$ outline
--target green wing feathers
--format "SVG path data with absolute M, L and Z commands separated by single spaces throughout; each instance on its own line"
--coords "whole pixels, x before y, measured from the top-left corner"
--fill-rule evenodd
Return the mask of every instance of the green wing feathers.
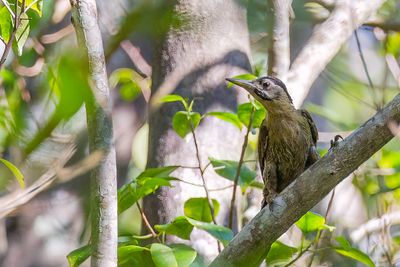
M 318 138 L 318 131 L 316 126 L 311 116 L 308 111 L 307 111 L 303 109 L 301 111 L 301 115 L 306 119 L 309 125 L 312 137 L 312 140 L 314 144 L 314 146 L 316 146 Z

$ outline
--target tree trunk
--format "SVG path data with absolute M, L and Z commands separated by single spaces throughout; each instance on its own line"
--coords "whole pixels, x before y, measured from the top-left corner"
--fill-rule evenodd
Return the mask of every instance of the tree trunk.
M 172 29 L 168 32 L 155 57 L 153 68 L 153 104 L 163 95 L 174 93 L 191 99 L 195 98 L 194 110 L 203 114 L 209 111 L 224 110 L 236 110 L 237 102 L 244 98 L 243 94 L 226 87 L 225 78 L 250 71 L 249 54 L 249 41 L 245 9 L 238 1 L 208 0 L 204 1 L 190 0 L 183 0 L 176 3 L 175 10 L 178 15 L 185 15 L 185 25 L 177 29 Z M 175 112 L 183 109 L 179 103 L 170 103 L 151 110 L 149 121 L 150 131 L 148 167 L 153 167 L 170 165 L 197 166 L 197 162 L 193 137 L 189 135 L 183 140 L 172 129 L 172 118 Z M 243 134 L 233 126 L 227 123 L 211 117 L 206 117 L 195 131 L 199 146 L 201 162 L 203 168 L 208 161 L 208 157 L 223 159 L 239 160 Z M 183 204 L 190 197 L 204 197 L 205 193 L 203 188 L 181 183 L 175 183 L 173 188 L 164 187 L 159 190 L 157 195 L 152 195 L 144 200 L 145 210 L 152 224 L 167 223 L 177 216 L 183 214 Z M 194 231 L 191 236 L 195 249 L 207 258 L 215 256 L 217 252 L 216 241 L 203 232 Z M 232 188 L 221 191 L 210 192 L 211 197 L 218 199 L 221 205 L 220 212 L 216 219 L 219 224 L 226 224 Z M 208 188 L 218 188 L 232 184 L 223 178 L 217 176 L 211 168 L 207 168 L 205 175 Z M 180 168 L 173 175 L 193 183 L 202 184 L 198 170 Z

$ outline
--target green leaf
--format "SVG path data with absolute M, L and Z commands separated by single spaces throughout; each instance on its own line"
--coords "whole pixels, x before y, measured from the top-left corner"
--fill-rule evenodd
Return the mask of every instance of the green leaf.
M 162 103 L 175 102 L 180 102 L 187 105 L 187 103 L 185 99 L 179 95 L 171 94 L 172 95 L 167 95 L 160 99 L 161 104 Z
M 375 266 L 374 262 L 372 261 L 368 255 L 361 251 L 357 249 L 352 247 L 350 243 L 346 238 L 342 236 L 337 236 L 336 239 L 340 246 L 341 247 L 335 247 L 334 250 L 340 254 L 347 257 L 354 259 L 368 266 L 373 267 Z
M 8 161 L 4 159 L 0 158 L 0 162 L 2 162 L 13 174 L 17 180 L 21 188 L 25 188 L 25 183 L 23 174 L 21 172 L 15 165 Z
M 255 128 L 259 128 L 266 115 L 266 112 L 264 108 L 260 105 L 256 105 L 249 102 L 239 105 L 238 108 L 237 114 L 239 119 L 243 124 L 244 126 L 248 127 L 250 119 L 252 109 L 255 108 L 255 110 L 253 114 L 253 118 L 252 127 Z
M 260 189 L 264 189 L 264 184 L 262 182 L 254 181 L 250 184 L 251 187 Z
M 188 267 L 195 259 L 197 255 L 197 252 L 192 248 L 186 245 L 182 244 L 172 244 L 168 246 L 172 249 L 179 267 Z
M 1 8 L 0 9 L 0 34 L 2 38 L 5 42 L 7 42 L 11 39 L 10 38 L 12 31 L 13 28 L 12 17 L 10 13 L 6 7 L 5 6 Z
M 42 16 L 43 2 L 43 0 L 25 0 L 25 7 L 28 8 L 28 7 L 33 10 L 40 16 Z M 22 1 L 23 0 L 19 0 L 20 4 Z M 26 10 L 27 12 L 27 9 Z
M 140 246 L 134 245 L 125 245 L 123 246 L 119 246 L 118 249 L 118 266 L 150 266 L 148 267 L 154 266 L 153 262 L 150 256 L 150 251 L 148 248 Z
M 136 178 L 131 182 L 121 187 L 118 191 L 118 212 L 121 213 L 133 205 L 137 201 L 147 195 L 151 194 L 161 186 L 171 186 L 170 181 L 173 180 L 178 180 L 175 178 L 167 176 L 177 168 L 177 166 L 168 166 L 166 167 L 156 168 L 152 168 L 148 169 L 143 172 Z
M 118 213 L 121 213 L 130 207 L 134 204 L 139 200 L 145 196 L 153 193 L 161 186 L 171 186 L 170 181 L 176 179 L 172 177 L 164 177 L 160 178 L 156 177 L 144 177 L 140 179 L 125 185 L 118 190 Z
M 322 216 L 318 214 L 312 212 L 308 212 L 300 218 L 301 219 L 296 222 L 296 224 L 304 234 L 306 234 L 314 231 L 321 230 L 325 228 L 325 218 Z
M 240 120 L 239 119 L 237 114 L 226 112 L 210 112 L 205 115 L 216 117 L 224 121 L 228 122 L 232 124 L 241 130 L 242 129 L 242 125 Z
M 232 77 L 234 79 L 251 80 L 253 80 L 257 78 L 258 77 L 252 74 L 246 73 L 248 74 L 243 74 Z M 234 84 L 230 82 L 228 82 L 227 85 L 228 88 L 232 87 Z
M 27 39 L 29 35 L 30 30 L 29 19 L 26 13 L 22 13 L 20 23 L 17 29 L 15 36 L 14 45 L 16 45 L 17 51 L 18 56 L 21 56 L 23 51 L 23 48 Z
M 129 235 L 130 236 L 118 236 L 118 244 L 119 246 L 134 245 L 138 245 L 139 243 L 137 239 L 136 240 L 137 236 L 133 236 Z
M 190 198 L 185 202 L 184 207 L 184 214 L 188 217 L 197 220 L 205 222 L 211 222 L 212 220 L 211 212 L 208 200 L 207 198 Z M 212 198 L 212 202 L 214 211 L 214 217 L 216 217 L 217 216 L 219 211 L 220 205 L 218 201 Z
M 271 246 L 271 247 L 266 258 L 266 262 L 269 267 L 269 265 L 284 264 L 290 262 L 290 261 L 292 257 L 298 250 L 298 249 L 294 247 L 288 246 L 279 241 L 275 241 Z
M 67 255 L 67 259 L 70 267 L 77 267 L 81 264 L 91 255 L 92 251 L 92 246 L 90 245 L 86 245 L 71 252 Z
M 153 243 L 150 248 L 151 255 L 154 262 L 157 267 L 178 267 L 178 264 L 175 257 L 173 250 L 167 246 L 157 243 Z
M 348 250 L 340 248 L 335 248 L 334 250 L 338 253 L 349 258 L 351 258 L 360 262 L 366 265 L 371 267 L 375 267 L 375 265 L 368 255 L 357 249 L 353 248 L 348 249 Z
M 188 218 L 186 219 L 195 227 L 199 229 L 203 230 L 207 232 L 215 238 L 220 241 L 226 246 L 233 237 L 233 233 L 232 230 L 226 227 L 210 223 L 202 222 Z
M 193 229 L 193 225 L 188 221 L 186 217 L 182 216 L 178 216 L 170 223 L 162 225 L 155 225 L 154 227 L 158 232 L 162 232 L 163 233 L 177 236 L 183 239 L 188 240 L 190 239 L 190 235 Z
M 195 112 L 180 111 L 176 113 L 175 114 L 173 118 L 173 128 L 178 135 L 182 138 L 184 138 L 187 134 L 191 132 L 193 126 L 193 130 L 196 129 L 199 124 L 201 119 L 201 115 L 199 113 Z
M 229 180 L 234 181 L 238 167 L 238 163 L 237 161 L 225 160 L 219 160 L 211 158 L 209 159 L 216 173 L 223 177 L 228 179 Z M 256 177 L 256 172 L 251 170 L 244 164 L 242 164 L 239 176 L 238 183 L 240 187 L 241 187 L 243 191 L 249 186 L 252 184 Z
M 132 101 L 137 98 L 137 97 L 141 92 L 140 86 L 136 83 L 132 83 L 134 82 L 127 84 L 120 85 L 122 86 L 119 89 L 120 95 L 123 100 L 128 101 L 126 102 Z
M 340 245 L 340 247 L 346 250 L 350 250 L 352 248 L 350 243 L 345 237 L 341 236 L 338 236 L 335 238 L 336 240 Z
M 194 227 L 203 230 L 207 232 L 220 241 L 225 245 L 233 238 L 233 232 L 228 228 L 223 226 L 217 225 L 210 223 L 198 221 L 184 216 L 177 216 L 171 223 L 162 225 L 155 225 L 154 227 L 157 231 L 168 234 L 175 235 L 183 239 L 190 240 L 190 235 Z
M 400 54 L 400 33 L 398 32 L 394 32 L 396 33 L 391 33 L 387 35 L 386 49 L 387 53 L 391 54 L 396 57 Z
M 119 90 L 121 98 L 126 101 L 133 101 L 142 91 L 141 87 L 138 81 L 143 80 L 143 78 L 137 73 L 134 70 L 126 68 L 121 68 L 114 71 L 110 76 L 110 86 L 113 88 L 119 85 Z
M 163 166 L 165 167 L 149 168 L 147 169 L 142 172 L 136 179 L 140 179 L 144 177 L 158 177 L 160 178 L 169 176 L 172 172 L 176 170 L 180 166 Z

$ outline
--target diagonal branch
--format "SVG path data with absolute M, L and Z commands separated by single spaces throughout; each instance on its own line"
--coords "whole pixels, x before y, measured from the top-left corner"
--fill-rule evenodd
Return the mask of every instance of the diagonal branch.
M 304 214 L 319 202 L 324 197 L 340 182 L 394 137 L 387 124 L 392 121 L 400 122 L 400 93 L 383 109 L 377 113 L 357 130 L 331 150 L 321 159 L 309 168 L 275 199 L 272 214 L 268 206 L 264 209 L 238 233 L 230 243 L 212 263 L 211 266 L 258 266 L 263 260 L 270 245 Z
M 335 6 L 335 8 L 327 20 L 320 25 L 316 26 L 312 35 L 307 43 L 293 62 L 288 74 L 288 81 L 286 85 L 289 89 L 290 93 L 294 100 L 296 107 L 301 106 L 311 87 L 316 79 L 335 55 L 336 55 L 340 48 L 352 34 L 354 30 L 364 23 L 385 1 L 383 0 L 372 0 L 368 1 L 358 0 L 337 0 Z

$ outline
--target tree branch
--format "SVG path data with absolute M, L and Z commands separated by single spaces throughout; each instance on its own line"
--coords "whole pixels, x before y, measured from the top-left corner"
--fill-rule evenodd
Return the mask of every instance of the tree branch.
M 89 148 L 91 152 L 98 150 L 104 151 L 104 158 L 100 163 L 91 173 L 91 210 L 92 214 L 91 231 L 91 240 L 94 251 L 92 255 L 91 266 L 106 267 L 117 266 L 117 194 L 116 171 L 116 160 L 115 151 L 113 143 L 113 130 L 111 114 L 111 102 L 109 96 L 109 89 L 105 63 L 103 46 L 101 35 L 97 21 L 97 9 L 95 0 L 70 0 L 73 23 L 76 30 L 79 45 L 86 49 L 89 66 L 89 73 L 92 84 L 92 90 L 95 96 L 95 101 L 86 103 L 87 119 L 89 139 Z
M 356 243 L 360 242 L 364 237 L 376 232 L 380 231 L 385 228 L 392 225 L 396 225 L 400 224 L 400 211 L 390 213 L 386 214 L 379 218 L 374 218 L 366 222 L 350 233 L 351 240 Z
M 269 0 L 269 4 L 272 8 L 273 15 L 272 32 L 270 42 L 268 57 L 268 74 L 274 76 L 279 77 L 282 81 L 286 82 L 287 78 L 287 74 L 289 69 L 290 63 L 290 38 L 289 34 L 290 22 L 290 13 L 292 0 Z
M 340 182 L 394 137 L 387 125 L 391 120 L 400 121 L 400 93 L 383 109 L 376 114 L 347 138 L 329 151 L 325 156 L 308 169 L 281 193 L 274 201 L 272 212 L 269 207 L 263 209 L 234 238 L 212 263 L 210 266 L 258 266 L 266 256 L 266 251 L 275 240 L 280 236 L 295 222 L 304 214 L 314 206 Z
M 373 0 L 369 1 L 355 0 L 338 0 L 335 5 L 335 8 L 327 20 L 315 28 L 313 33 L 308 42 L 293 62 L 288 74 L 288 78 L 287 85 L 296 107 L 301 106 L 313 83 L 326 66 L 337 53 L 345 41 L 352 35 L 353 31 L 361 25 L 383 4 L 384 0 Z

